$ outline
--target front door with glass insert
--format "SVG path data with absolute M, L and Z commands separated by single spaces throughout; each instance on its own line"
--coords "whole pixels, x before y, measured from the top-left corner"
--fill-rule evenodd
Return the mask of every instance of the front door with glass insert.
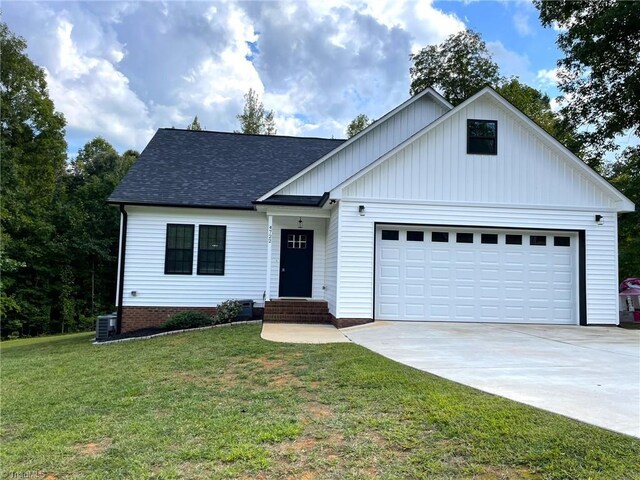
M 282 230 L 281 235 L 280 261 L 279 284 L 279 297 L 303 297 L 310 298 L 312 294 L 313 247 L 313 230 Z

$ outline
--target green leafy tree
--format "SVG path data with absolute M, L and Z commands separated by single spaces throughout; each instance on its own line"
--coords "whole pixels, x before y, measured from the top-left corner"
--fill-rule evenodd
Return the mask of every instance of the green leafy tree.
M 628 277 L 637 277 L 640 273 L 640 211 L 620 214 L 618 228 L 619 268 L 619 276 L 621 280 Z M 640 205 L 640 146 L 626 148 L 612 164 L 608 166 L 607 177 L 611 183 L 637 205 Z
M 359 114 L 351 121 L 347 127 L 346 132 L 347 138 L 351 138 L 359 133 L 372 123 L 374 120 L 369 118 L 366 114 Z
M 203 130 L 203 129 L 200 124 L 198 118 L 198 116 L 196 115 L 191 123 L 187 126 L 187 130 L 194 130 L 199 131 Z
M 556 43 L 566 56 L 558 62 L 559 72 L 559 87 L 564 92 L 567 103 L 563 113 L 575 128 L 586 125 L 590 126 L 584 137 L 586 142 L 595 149 L 616 148 L 612 141 L 618 135 L 630 130 L 638 136 L 640 131 L 640 2 L 611 0 L 595 1 L 556 0 L 551 1 L 535 0 L 534 5 L 538 8 L 542 25 L 561 27 Z
M 237 115 L 237 118 L 240 122 L 240 131 L 235 133 L 258 134 L 275 135 L 277 132 L 275 124 L 273 110 L 265 112 L 264 106 L 256 92 L 251 88 L 248 93 L 244 95 L 245 101 L 245 105 L 242 114 Z
M 82 316 L 91 316 L 112 309 L 115 296 L 115 283 L 117 268 L 117 254 L 120 218 L 118 209 L 106 203 L 108 197 L 138 157 L 138 153 L 129 149 L 122 156 L 103 138 L 97 137 L 86 144 L 79 152 L 72 164 L 72 174 L 68 176 L 66 206 L 64 214 L 58 221 L 62 227 L 64 242 L 73 253 L 69 255 L 71 271 L 65 272 L 65 279 L 72 279 L 74 287 L 72 290 L 63 290 L 64 300 L 71 296 L 75 306 L 74 317 L 77 321 Z M 69 306 L 63 302 L 61 312 L 66 314 L 69 310 Z M 66 315 L 66 323 L 71 322 Z
M 492 58 L 479 34 L 471 30 L 467 30 L 451 35 L 442 43 L 425 47 L 417 53 L 410 56 L 413 65 L 410 70 L 411 84 L 410 94 L 414 95 L 428 87 L 433 87 L 439 89 L 448 101 L 456 106 L 486 86 L 497 86 L 503 78 L 499 75 L 499 68 Z
M 56 302 L 60 284 L 60 269 L 61 247 L 54 222 L 55 214 L 59 210 L 65 172 L 66 144 L 64 137 L 65 119 L 55 109 L 49 97 L 44 71 L 30 60 L 25 53 L 26 45 L 24 39 L 13 34 L 4 23 L 0 23 L 0 50 L 2 57 L 2 67 L 0 71 L 0 94 L 1 102 L 0 121 L 1 193 L 2 197 L 1 216 L 3 265 L 12 264 L 12 269 L 3 271 L 3 309 L 7 315 L 2 318 L 2 326 L 20 324 L 21 333 L 38 333 L 50 329 L 52 320 L 52 305 Z

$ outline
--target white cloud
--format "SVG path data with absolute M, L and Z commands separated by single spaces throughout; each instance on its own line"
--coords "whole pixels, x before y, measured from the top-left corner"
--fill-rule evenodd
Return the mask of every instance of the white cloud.
M 108 57 L 121 59 L 124 55 L 119 48 L 113 47 L 102 57 L 94 56 L 82 51 L 82 47 L 73 38 L 74 25 L 66 17 L 59 17 L 56 28 L 51 38 L 57 46 L 56 57 L 45 70 L 51 96 L 58 110 L 64 112 L 69 128 L 107 137 L 119 143 L 129 143 L 140 149 L 150 137 L 152 130 L 146 105 L 130 90 L 128 79 L 119 71 Z
M 529 14 L 523 11 L 517 11 L 513 16 L 513 20 L 514 26 L 517 32 L 522 36 L 529 36 L 533 34 L 533 29 L 530 24 L 530 18 Z
M 558 68 L 553 68 L 551 69 L 542 69 L 538 71 L 536 77 L 538 82 L 541 86 L 548 87 L 557 87 L 559 81 L 558 72 Z
M 530 71 L 531 63 L 527 55 L 523 55 L 508 49 L 499 41 L 493 41 L 491 42 L 486 42 L 487 47 L 496 63 L 500 66 L 501 74 L 508 76 L 516 76 L 526 83 L 532 81 L 532 72 Z
M 273 109 L 279 134 L 343 137 L 346 124 L 360 112 L 378 118 L 409 96 L 409 53 L 428 44 L 437 43 L 466 26 L 462 20 L 435 7 L 432 0 L 402 1 L 327 0 L 320 2 L 189 2 L 154 2 L 6 3 L 2 15 L 12 29 L 27 38 L 30 58 L 46 69 L 51 97 L 68 122 L 67 137 L 75 149 L 99 134 L 122 149 L 143 147 L 157 127 L 185 127 L 196 114 L 208 129 L 230 131 L 239 127 L 236 118 L 244 103 L 243 95 L 252 88 L 262 95 L 266 109 Z
M 420 0 L 404 2 L 393 0 L 382 0 L 369 2 L 362 12 L 370 15 L 382 24 L 390 28 L 398 27 L 411 33 L 413 38 L 411 49 L 414 53 L 426 45 L 440 43 L 448 36 L 464 29 L 466 25 L 454 14 L 448 14 L 434 7 L 432 0 Z

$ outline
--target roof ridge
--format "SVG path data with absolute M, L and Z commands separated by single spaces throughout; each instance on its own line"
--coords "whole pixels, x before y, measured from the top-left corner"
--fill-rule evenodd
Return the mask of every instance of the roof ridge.
M 228 132 L 212 130 L 195 130 L 183 128 L 167 127 L 161 127 L 157 130 L 178 131 L 200 133 L 211 133 L 229 135 L 261 137 L 276 137 L 281 138 L 304 139 L 322 140 L 335 141 L 345 142 L 348 139 L 341 139 L 321 137 L 291 136 L 293 135 L 277 135 L 257 134 L 253 134 L 238 132 Z

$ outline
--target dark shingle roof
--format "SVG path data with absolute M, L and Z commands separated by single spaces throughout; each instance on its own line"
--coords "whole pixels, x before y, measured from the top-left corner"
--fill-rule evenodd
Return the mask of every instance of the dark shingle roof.
M 252 208 L 252 202 L 340 145 L 345 140 L 254 135 L 172 129 L 159 129 L 128 173 L 109 198 L 111 203 L 123 203 L 240 208 Z

